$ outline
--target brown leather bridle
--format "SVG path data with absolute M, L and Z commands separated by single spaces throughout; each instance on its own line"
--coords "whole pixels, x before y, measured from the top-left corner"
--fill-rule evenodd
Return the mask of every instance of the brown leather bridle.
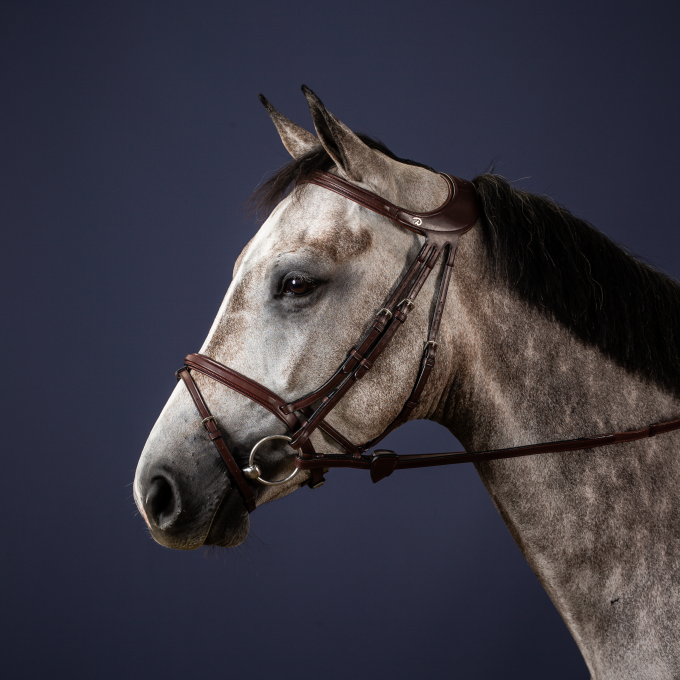
M 250 513 L 256 508 L 255 498 L 246 477 L 268 485 L 287 483 L 300 469 L 311 471 L 310 488 L 317 488 L 324 483 L 323 472 L 332 467 L 368 468 L 374 483 L 388 476 L 395 470 L 516 457 L 535 454 L 570 451 L 641 439 L 680 428 L 680 419 L 652 425 L 640 430 L 481 452 L 458 452 L 431 454 L 397 455 L 394 451 L 376 450 L 371 456 L 364 453 L 406 421 L 418 404 L 435 363 L 438 345 L 437 338 L 460 237 L 473 227 L 479 215 L 479 204 L 474 184 L 442 173 L 449 186 L 449 197 L 439 209 L 425 213 L 415 213 L 396 206 L 382 198 L 329 173 L 318 172 L 305 181 L 335 192 L 427 238 L 418 255 L 376 316 L 365 333 L 330 379 L 317 389 L 303 397 L 288 403 L 259 383 L 203 355 L 191 353 L 176 374 L 186 385 L 205 426 L 234 480 Z M 377 437 L 361 445 L 355 445 L 324 420 L 351 387 L 369 371 L 406 320 L 422 287 L 435 266 L 441 259 L 445 262 L 418 374 L 410 395 L 396 419 Z M 191 376 L 190 369 L 195 370 L 240 393 L 268 410 L 289 428 L 291 436 L 273 435 L 260 440 L 252 449 L 248 466 L 242 470 L 233 458 L 211 413 Z M 296 471 L 284 480 L 272 482 L 263 479 L 260 468 L 253 462 L 256 449 L 269 439 L 284 439 L 298 452 L 295 461 Z M 345 449 L 345 454 L 316 453 L 309 436 L 318 428 Z

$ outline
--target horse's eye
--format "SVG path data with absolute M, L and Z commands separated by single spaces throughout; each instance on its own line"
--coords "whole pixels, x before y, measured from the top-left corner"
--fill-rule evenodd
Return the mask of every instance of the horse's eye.
M 302 296 L 308 294 L 313 290 L 315 286 L 314 282 L 299 276 L 295 276 L 285 281 L 283 288 L 283 292 L 289 295 Z

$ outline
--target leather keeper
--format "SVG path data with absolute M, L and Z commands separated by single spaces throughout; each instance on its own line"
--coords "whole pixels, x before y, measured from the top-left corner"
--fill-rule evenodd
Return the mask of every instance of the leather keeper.
M 372 368 L 373 364 L 372 362 L 368 360 L 364 357 L 359 354 L 356 350 L 352 349 L 350 352 L 350 354 L 353 358 L 357 360 L 358 363 L 368 371 Z
M 435 250 L 425 263 L 425 265 L 424 266 L 431 270 L 433 269 L 436 264 L 438 260 L 439 254 L 439 252 Z

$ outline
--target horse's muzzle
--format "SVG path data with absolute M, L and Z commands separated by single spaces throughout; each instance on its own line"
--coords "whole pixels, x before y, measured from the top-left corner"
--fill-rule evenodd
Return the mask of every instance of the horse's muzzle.
M 225 546 L 236 545 L 244 540 L 248 530 L 247 512 L 239 495 L 223 472 L 217 475 L 209 474 L 204 478 L 194 470 L 189 475 L 166 463 L 157 462 L 138 472 L 135 481 L 135 500 L 148 525 L 152 537 L 160 544 L 170 548 L 190 550 L 195 549 L 207 543 Z

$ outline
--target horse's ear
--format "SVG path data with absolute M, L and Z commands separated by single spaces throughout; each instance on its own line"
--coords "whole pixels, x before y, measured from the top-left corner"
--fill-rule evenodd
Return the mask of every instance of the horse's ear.
M 277 111 L 273 105 L 260 93 L 259 98 L 261 102 L 267 110 L 278 131 L 286 150 L 290 153 L 293 158 L 297 159 L 315 148 L 321 146 L 319 140 L 311 133 L 294 123 Z
M 317 134 L 320 142 L 336 164 L 340 173 L 348 180 L 356 181 L 375 180 L 389 175 L 389 171 L 384 157 L 376 153 L 345 125 L 329 112 L 320 100 L 307 86 L 303 85 L 302 90 L 308 102 Z

